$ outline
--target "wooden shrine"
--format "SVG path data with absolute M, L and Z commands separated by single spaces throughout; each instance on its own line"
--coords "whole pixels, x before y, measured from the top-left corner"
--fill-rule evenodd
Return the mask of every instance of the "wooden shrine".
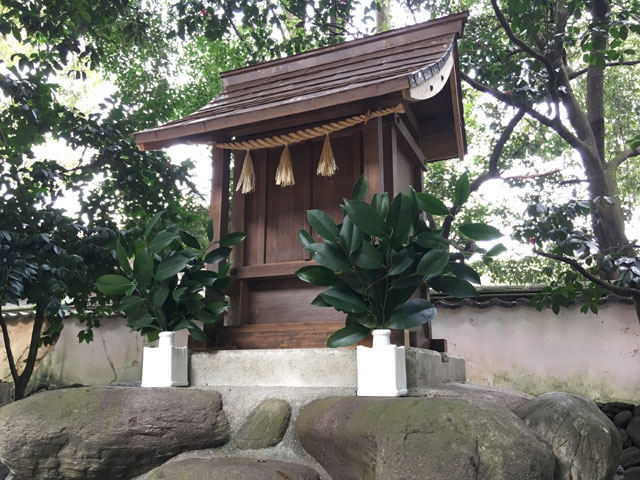
M 311 301 L 322 289 L 296 279 L 295 271 L 312 261 L 298 241 L 298 229 L 308 229 L 305 210 L 320 209 L 330 213 L 338 224 L 343 220 L 339 205 L 350 194 L 355 181 L 365 172 L 372 191 L 397 193 L 411 186 L 420 191 L 428 163 L 453 158 L 463 158 L 466 148 L 457 53 L 457 44 L 469 15 L 462 13 L 221 74 L 225 90 L 206 106 L 187 117 L 134 134 L 140 150 L 159 149 L 180 143 L 205 143 L 213 145 L 213 171 L 210 212 L 218 239 L 230 230 L 247 232 L 246 241 L 234 249 L 233 270 L 236 280 L 229 294 L 233 306 L 224 326 L 216 329 L 214 348 L 299 348 L 324 347 L 330 334 L 344 325 L 344 315 L 331 309 L 312 306 Z M 275 183 L 284 148 L 288 148 L 294 185 L 282 186 Z M 332 176 L 317 175 L 319 158 L 326 155 L 328 137 L 337 169 Z M 430 333 L 421 329 L 410 336 L 411 346 L 427 346 Z M 253 172 L 240 173 L 247 163 L 246 152 L 250 152 Z M 396 331 L 400 345 L 409 335 Z

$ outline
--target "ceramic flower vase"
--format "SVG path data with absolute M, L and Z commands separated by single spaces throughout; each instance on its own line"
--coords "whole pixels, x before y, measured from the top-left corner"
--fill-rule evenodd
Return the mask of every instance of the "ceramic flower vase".
M 361 346 L 357 346 L 357 396 L 380 396 L 393 397 L 407 395 L 405 348 L 390 344 L 390 330 L 386 329 L 372 330 L 373 342 L 372 348 Z
M 174 340 L 175 332 L 161 332 L 159 335 L 158 347 L 145 347 L 143 351 L 142 380 L 141 387 L 165 387 L 188 386 L 187 372 L 188 358 L 187 347 L 178 347 L 174 346 Z

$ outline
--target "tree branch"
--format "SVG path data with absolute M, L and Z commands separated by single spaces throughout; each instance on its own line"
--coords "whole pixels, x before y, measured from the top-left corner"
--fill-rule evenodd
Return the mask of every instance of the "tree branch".
M 560 172 L 564 170 L 564 168 L 555 169 L 550 171 L 538 174 L 525 175 L 521 175 L 505 177 L 500 177 L 501 180 L 505 180 L 528 179 L 532 179 L 550 176 Z
M 544 64 L 552 79 L 555 77 L 553 67 L 548 59 L 543 55 L 535 50 L 515 35 L 504 15 L 497 4 L 497 0 L 491 0 L 492 7 L 501 26 L 511 41 L 527 53 Z
M 4 344 L 11 373 L 15 384 L 19 378 L 19 375 L 15 363 L 11 347 L 10 339 L 7 327 L 7 325 L 0 309 L 0 326 L 2 330 Z
M 515 101 L 511 96 L 497 90 L 481 83 L 462 72 L 460 77 L 474 88 L 484 93 L 488 93 L 497 99 L 513 107 L 524 110 L 526 113 L 544 125 L 552 129 L 559 135 L 572 147 L 578 150 L 589 149 L 587 145 L 564 126 L 558 117 L 552 119 L 538 112 L 529 105 L 521 102 Z
M 499 160 L 506 144 L 514 130 L 526 113 L 520 108 L 504 129 L 492 150 L 489 160 L 488 170 L 476 178 L 470 185 L 470 193 L 477 191 L 482 184 L 488 180 L 499 176 Z M 451 225 L 460 208 L 457 204 L 450 209 L 450 214 L 443 220 L 442 235 L 444 238 L 448 238 L 450 233 Z
M 640 64 L 640 60 L 629 60 L 631 61 L 626 61 L 610 62 L 605 64 L 606 68 L 618 66 L 631 66 Z M 569 74 L 569 79 L 572 80 L 588 72 L 588 67 L 580 70 L 573 72 Z
M 607 163 L 607 168 L 616 168 L 620 165 L 625 161 L 629 159 L 640 155 L 640 147 L 633 149 L 628 149 L 618 153 L 612 160 Z
M 640 294 L 640 290 L 632 288 L 623 287 L 619 287 L 604 281 L 586 271 L 576 260 L 562 256 L 548 253 L 534 248 L 533 252 L 540 256 L 564 263 L 568 265 L 579 273 L 585 278 L 590 281 L 616 294 L 623 296 L 629 296 L 636 297 Z

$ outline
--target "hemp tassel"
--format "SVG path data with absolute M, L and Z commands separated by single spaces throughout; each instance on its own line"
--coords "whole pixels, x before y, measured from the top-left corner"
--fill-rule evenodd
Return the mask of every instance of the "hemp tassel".
M 246 194 L 255 191 L 255 174 L 253 165 L 250 153 L 250 150 L 247 150 L 242 169 L 238 182 L 236 191 L 241 191 L 241 193 Z
M 336 173 L 337 168 L 329 137 L 329 134 L 326 134 L 324 142 L 323 148 L 317 170 L 317 174 L 326 177 L 332 176 Z
M 279 164 L 276 171 L 276 185 L 279 185 L 283 187 L 295 185 L 295 181 L 291 162 L 291 158 L 288 146 L 288 144 L 285 144 L 285 147 L 281 155 Z

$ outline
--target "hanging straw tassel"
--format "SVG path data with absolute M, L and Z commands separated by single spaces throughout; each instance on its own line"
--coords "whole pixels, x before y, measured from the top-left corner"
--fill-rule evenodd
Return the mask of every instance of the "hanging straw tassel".
M 317 170 L 317 174 L 326 177 L 332 176 L 336 173 L 337 168 L 329 137 L 329 134 L 326 134 L 324 142 L 323 148 Z
M 285 147 L 281 155 L 279 164 L 276 171 L 276 184 L 283 187 L 295 185 L 295 181 L 291 162 L 291 158 L 288 146 L 288 144 L 285 144 Z
M 246 194 L 255 191 L 255 174 L 251 156 L 250 154 L 250 150 L 247 150 L 242 169 L 238 182 L 236 191 L 241 191 L 241 193 Z

